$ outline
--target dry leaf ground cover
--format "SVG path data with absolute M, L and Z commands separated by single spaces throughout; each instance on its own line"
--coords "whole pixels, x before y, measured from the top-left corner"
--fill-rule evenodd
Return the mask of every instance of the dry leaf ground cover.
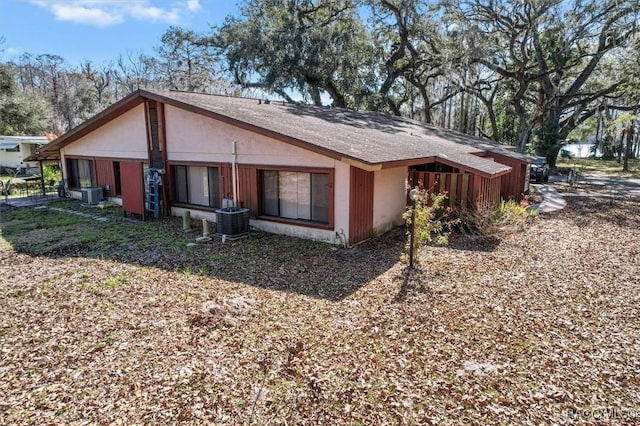
M 637 202 L 573 197 L 565 210 L 539 217 L 526 230 L 489 237 L 454 235 L 448 248 L 427 247 L 421 254 L 422 268 L 411 273 L 398 260 L 403 241 L 402 229 L 351 249 L 255 232 L 247 239 L 223 244 L 218 240 L 192 248 L 185 245 L 196 235 L 185 235 L 176 219 L 144 223 L 125 222 L 117 212 L 98 213 L 110 217 L 107 222 L 47 209 L 2 209 L 0 264 L 0 424 L 100 424 L 262 424 L 356 425 L 417 424 L 639 424 L 640 415 L 640 206 Z

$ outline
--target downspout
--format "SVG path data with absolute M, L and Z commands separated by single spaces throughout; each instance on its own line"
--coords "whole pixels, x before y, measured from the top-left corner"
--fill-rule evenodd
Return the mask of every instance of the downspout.
M 233 140 L 232 145 L 232 180 L 233 202 L 233 208 L 237 207 L 238 202 L 237 178 L 237 142 Z

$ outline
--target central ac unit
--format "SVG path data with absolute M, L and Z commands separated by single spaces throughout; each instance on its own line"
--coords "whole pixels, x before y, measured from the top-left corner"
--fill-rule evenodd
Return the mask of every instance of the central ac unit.
M 250 217 L 249 216 L 249 209 L 243 208 L 225 208 L 216 210 L 216 231 L 217 235 L 224 236 L 225 239 L 233 240 L 247 236 L 249 232 Z
M 90 205 L 95 205 L 99 203 L 103 198 L 103 189 L 100 187 L 90 187 L 88 188 L 82 188 L 82 203 Z

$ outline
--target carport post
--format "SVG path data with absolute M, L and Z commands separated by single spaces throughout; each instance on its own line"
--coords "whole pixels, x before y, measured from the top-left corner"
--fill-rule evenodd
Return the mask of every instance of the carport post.
M 42 194 L 43 196 L 46 195 L 46 191 L 44 177 L 44 170 L 42 160 L 38 161 L 40 170 L 40 179 Z

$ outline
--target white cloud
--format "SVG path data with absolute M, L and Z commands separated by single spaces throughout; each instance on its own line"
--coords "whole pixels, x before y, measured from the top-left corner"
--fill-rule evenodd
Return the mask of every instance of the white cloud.
M 188 10 L 193 12 L 197 11 L 201 9 L 201 4 L 200 6 L 199 0 L 187 0 L 187 8 Z
M 152 21 L 150 22 L 162 21 L 174 24 L 180 21 L 180 15 L 177 9 L 166 10 L 146 4 L 131 4 L 127 7 L 128 11 L 133 18 L 144 21 Z
M 93 8 L 78 6 L 58 4 L 53 4 L 50 7 L 56 18 L 61 21 L 68 21 L 90 25 L 98 27 L 105 27 L 123 22 L 123 15 L 115 11 L 109 11 L 98 8 Z
M 178 8 L 169 8 L 153 5 L 164 3 L 157 0 L 31 0 L 31 2 L 52 12 L 57 20 L 77 23 L 99 27 L 105 27 L 121 23 L 128 19 L 153 22 L 163 22 L 171 24 L 178 24 L 185 15 L 201 9 L 200 0 L 187 0 L 183 3 L 186 7 Z

